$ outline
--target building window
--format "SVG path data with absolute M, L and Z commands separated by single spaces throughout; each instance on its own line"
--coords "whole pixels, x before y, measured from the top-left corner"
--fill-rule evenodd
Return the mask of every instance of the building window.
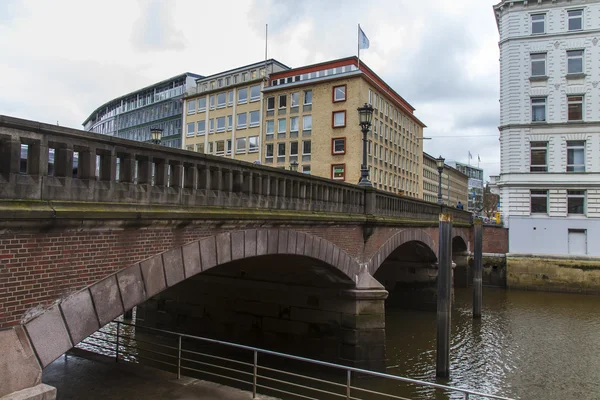
M 545 32 L 545 19 L 546 15 L 544 14 L 534 14 L 536 15 L 531 15 L 531 33 L 534 34 L 544 34 Z
M 218 141 L 214 144 L 216 144 L 216 155 L 223 155 L 225 152 L 225 144 L 223 140 L 219 141 Z
M 203 97 L 198 99 L 198 111 L 201 112 L 206 110 L 206 97 Z
M 338 102 L 345 101 L 346 99 L 346 85 L 341 85 L 339 86 L 334 86 L 332 95 L 333 97 L 333 102 Z
M 244 82 L 248 80 L 248 74 L 249 73 L 245 72 L 243 73 L 242 74 L 242 82 Z
M 344 181 L 345 179 L 345 164 L 333 164 L 331 168 L 331 179 Z
M 232 151 L 232 140 L 230 139 L 229 138 L 226 142 L 226 155 L 231 155 Z
M 195 132 L 194 130 L 195 126 L 195 123 L 187 123 L 187 127 L 186 136 L 191 137 L 189 136 L 194 136 Z
M 311 105 L 312 103 L 312 90 L 308 90 L 304 91 L 304 105 Z
M 230 77 L 226 77 L 225 80 L 225 84 L 226 86 L 230 85 L 231 81 L 231 78 Z
M 311 171 L 311 169 L 310 165 L 304 165 L 302 168 L 302 173 L 310 175 Z
M 541 142 L 530 142 L 530 172 L 547 172 L 547 148 L 548 142 Z
M 275 98 L 273 97 L 268 97 L 267 100 L 267 111 L 271 111 L 274 110 L 275 106 Z
M 271 161 L 273 157 L 273 153 L 274 147 L 272 143 L 266 145 L 266 149 L 265 158 L 267 159 L 271 159 Z
M 531 98 L 532 118 L 532 122 L 542 122 L 546 121 L 546 97 L 541 97 L 539 98 Z
M 280 95 L 279 98 L 279 108 L 286 108 L 287 104 L 287 96 L 285 95 Z
M 214 133 L 214 119 L 210 119 L 209 122 L 209 133 Z
M 217 80 L 217 87 L 220 88 L 223 86 L 223 79 L 221 78 Z
M 567 172 L 585 172 L 585 141 L 567 141 Z
M 232 115 L 228 115 L 227 118 L 227 130 L 230 131 L 232 130 L 233 122 L 233 117 Z
M 246 138 L 244 137 L 240 138 L 237 138 L 236 141 L 236 154 L 246 153 Z
M 583 10 L 571 10 L 567 12 L 568 14 L 568 30 L 571 31 L 582 30 L 583 28 Z
M 279 119 L 278 122 L 278 133 L 285 133 L 287 128 L 286 119 Z
M 290 156 L 297 156 L 298 154 L 298 142 L 290 142 Z
M 259 140 L 258 136 L 250 136 L 252 137 L 248 137 L 248 149 L 249 153 L 253 153 L 258 152 L 259 148 Z
M 209 98 L 209 105 L 211 110 L 214 110 L 215 108 L 215 97 L 214 95 L 210 95 Z
M 346 112 L 344 111 L 339 111 L 337 112 L 333 112 L 332 115 L 332 123 L 333 127 L 345 127 L 346 123 Z
M 222 108 L 226 107 L 226 94 L 224 91 L 223 93 L 219 93 L 217 96 L 217 108 Z
M 345 154 L 345 138 L 333 138 L 332 141 L 332 154 L 336 155 Z
M 237 114 L 237 129 L 242 129 L 246 128 L 247 124 L 247 114 L 245 113 L 239 113 L 241 114 Z
M 242 88 L 238 90 L 238 104 L 244 104 L 248 102 L 248 89 L 246 88 Z
M 261 91 L 260 89 L 260 85 L 256 85 L 251 87 L 250 88 L 250 101 L 256 101 L 260 100 L 260 95 Z
M 368 104 L 372 104 L 372 98 L 373 93 L 371 89 L 369 89 L 368 92 Z
M 568 215 L 575 214 L 584 214 L 585 202 L 585 190 L 567 190 Z
M 293 92 L 295 93 L 291 93 L 290 97 L 291 101 L 291 107 L 298 107 L 299 105 L 299 92 Z
M 260 125 L 260 111 L 258 110 L 254 111 L 252 111 L 248 114 L 250 114 L 250 123 L 249 127 L 256 127 Z
M 232 106 L 233 104 L 233 90 L 227 92 L 228 102 L 228 106 Z
M 190 114 L 194 114 L 196 111 L 196 102 L 195 100 L 191 100 L 189 101 L 188 102 L 188 109 L 187 113 Z
M 197 126 L 198 129 L 197 134 L 199 135 L 203 135 L 205 134 L 206 126 L 206 121 L 204 120 L 200 121 L 198 121 Z
M 583 121 L 583 96 L 567 96 L 568 112 L 568 121 Z
M 299 126 L 299 117 L 291 117 L 290 120 L 290 132 L 298 132 Z
M 303 141 L 303 155 L 311 155 L 311 141 L 309 140 L 305 141 Z
M 304 116 L 303 117 L 303 129 L 304 131 L 308 131 L 312 130 L 312 115 L 306 115 Z
M 274 137 L 274 120 L 269 120 L 267 121 L 266 122 L 266 139 L 268 140 L 272 140 Z
M 225 117 L 219 117 L 217 118 L 216 119 L 217 123 L 217 127 L 216 131 L 219 132 L 224 132 L 225 130 Z
M 285 160 L 286 148 L 286 143 L 278 143 L 278 162 L 284 161 Z M 283 158 L 283 160 L 280 160 L 280 158 Z
M 531 54 L 531 77 L 540 76 L 546 76 L 546 60 L 547 56 L 546 53 L 541 53 L 537 54 Z
M 567 74 L 574 74 L 583 73 L 583 58 L 584 50 L 573 50 L 571 51 L 567 51 L 567 61 L 568 67 Z

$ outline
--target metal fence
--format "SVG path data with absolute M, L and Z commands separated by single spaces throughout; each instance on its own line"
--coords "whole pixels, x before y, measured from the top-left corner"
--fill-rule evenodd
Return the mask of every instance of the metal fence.
M 182 375 L 193 376 L 200 374 L 204 378 L 251 390 L 254 399 L 258 393 L 296 398 L 317 400 L 338 398 L 355 400 L 378 399 L 409 399 L 393 393 L 390 384 L 403 383 L 421 390 L 425 389 L 442 391 L 448 398 L 467 399 L 489 399 L 512 400 L 506 397 L 482 393 L 471 390 L 444 385 L 320 361 L 258 348 L 174 332 L 141 326 L 119 321 L 113 321 L 83 341 L 84 347 L 97 349 L 100 353 L 115 357 L 116 362 L 123 361 L 140 362 L 176 373 L 179 380 Z M 286 366 L 291 362 L 301 362 L 305 368 L 291 372 L 279 367 L 277 362 Z M 374 378 L 384 383 L 377 386 L 368 387 L 366 378 Z M 215 346 L 221 346 L 228 351 L 215 352 Z M 329 369 L 331 376 L 324 371 Z M 382 386 L 389 390 L 382 391 Z

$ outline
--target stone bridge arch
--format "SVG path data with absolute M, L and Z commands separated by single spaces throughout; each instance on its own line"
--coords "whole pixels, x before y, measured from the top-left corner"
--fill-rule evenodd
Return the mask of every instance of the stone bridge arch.
M 437 259 L 438 253 L 437 248 L 434 241 L 431 237 L 425 230 L 418 228 L 408 228 L 398 232 L 392 236 L 381 246 L 379 248 L 368 262 L 369 273 L 374 276 L 376 272 L 389 255 L 405 243 L 412 242 L 420 242 L 427 246 L 435 255 Z
M 126 311 L 184 280 L 220 265 L 236 260 L 267 255 L 297 255 L 319 260 L 338 270 L 350 280 L 354 282 L 360 270 L 360 264 L 340 248 L 325 239 L 309 234 L 286 229 L 265 229 L 228 232 L 206 237 L 169 250 L 129 266 L 85 288 L 55 304 L 24 324 L 26 330 L 42 369 L 91 334 Z

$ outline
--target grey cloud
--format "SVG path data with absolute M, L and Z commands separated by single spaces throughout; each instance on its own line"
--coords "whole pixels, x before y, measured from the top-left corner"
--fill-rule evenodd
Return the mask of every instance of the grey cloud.
M 139 1 L 141 9 L 141 15 L 134 25 L 132 35 L 132 42 L 135 47 L 143 51 L 182 50 L 186 48 L 186 41 L 182 32 L 177 29 L 173 16 L 173 9 L 176 3 L 157 0 Z
M 472 109 L 468 109 L 457 118 L 457 123 L 453 126 L 457 129 L 462 130 L 466 130 L 474 128 L 488 128 L 494 126 L 494 127 L 499 125 L 499 114 L 496 108 L 495 110 L 493 106 L 483 111 Z
M 22 12 L 19 8 L 19 3 L 15 0 L 2 0 L 0 3 L 0 25 L 7 25 L 17 16 Z

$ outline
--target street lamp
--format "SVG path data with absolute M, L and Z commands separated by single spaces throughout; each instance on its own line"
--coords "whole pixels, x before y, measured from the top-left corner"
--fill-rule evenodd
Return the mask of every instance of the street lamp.
M 290 164 L 290 170 L 294 172 L 297 172 L 298 170 L 298 163 L 296 161 L 292 161 Z
M 162 137 L 163 129 L 159 128 L 151 128 L 151 143 L 159 145 L 161 142 Z
M 363 161 L 361 167 L 361 177 L 358 185 L 366 187 L 372 187 L 372 184 L 369 180 L 369 172 L 367 164 L 367 134 L 370 128 L 372 119 L 373 111 L 373 107 L 369 104 L 365 103 L 363 107 L 359 107 L 357 110 L 359 113 L 359 122 L 363 136 Z
M 443 204 L 442 195 L 442 175 L 444 168 L 445 159 L 440 155 L 436 160 L 437 168 L 439 176 L 438 197 L 438 204 L 442 205 Z

